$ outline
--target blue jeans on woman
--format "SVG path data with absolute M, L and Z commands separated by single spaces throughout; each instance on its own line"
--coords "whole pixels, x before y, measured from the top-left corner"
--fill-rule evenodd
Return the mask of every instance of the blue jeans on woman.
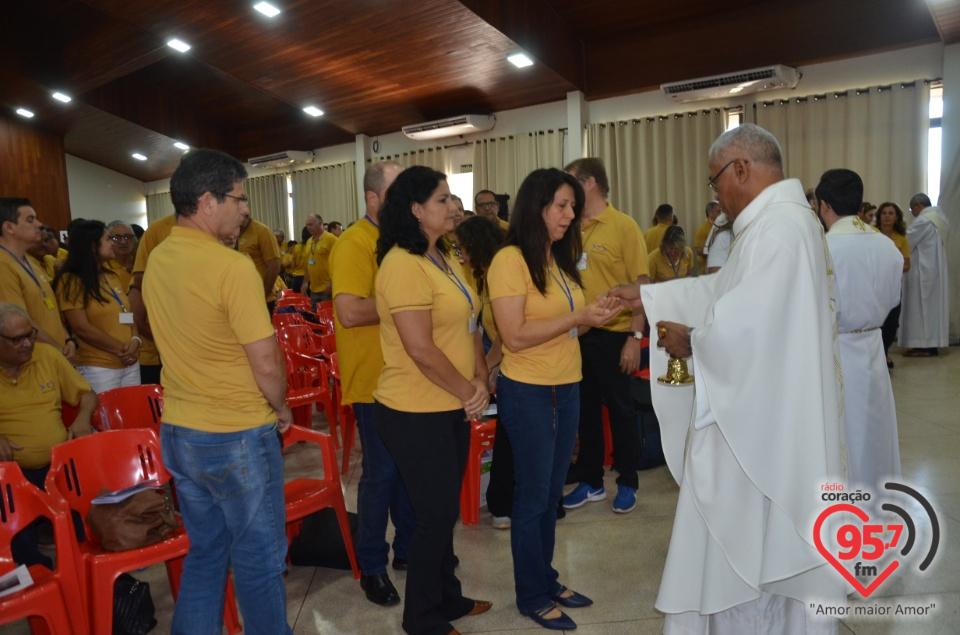
M 230 433 L 211 433 L 163 423 L 161 430 L 162 457 L 165 467 L 173 476 L 183 522 L 190 539 L 190 548 L 184 562 L 181 585 L 174 612 L 172 634 L 220 635 L 228 567 L 233 566 L 236 593 L 244 621 L 244 632 L 253 635 L 279 635 L 292 633 L 287 621 L 284 579 L 286 548 L 283 462 L 276 423 Z
M 514 381 L 501 373 L 498 382 L 498 415 L 513 448 L 515 489 L 511 523 L 511 541 L 517 606 L 522 614 L 528 615 L 553 605 L 552 597 L 562 592 L 558 572 L 552 567 L 558 501 L 561 495 L 573 450 L 579 419 L 579 383 L 552 386 L 536 385 Z

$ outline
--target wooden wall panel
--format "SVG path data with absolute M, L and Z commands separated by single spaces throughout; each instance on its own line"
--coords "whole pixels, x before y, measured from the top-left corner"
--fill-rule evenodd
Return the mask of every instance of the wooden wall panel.
M 0 196 L 18 196 L 30 199 L 41 221 L 60 230 L 66 229 L 71 217 L 70 211 L 65 157 L 62 137 L 32 127 L 10 119 L 0 117 Z

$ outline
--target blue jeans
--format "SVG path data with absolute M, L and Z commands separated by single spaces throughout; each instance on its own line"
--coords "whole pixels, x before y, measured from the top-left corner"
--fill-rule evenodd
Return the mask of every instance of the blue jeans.
M 514 499 L 511 520 L 511 544 L 514 567 L 516 602 L 521 613 L 528 614 L 553 605 L 552 597 L 560 592 L 559 574 L 552 566 L 555 541 L 557 502 L 561 495 L 574 445 L 579 420 L 579 387 L 577 383 L 554 386 L 534 385 L 515 381 L 502 374 L 498 380 L 498 415 L 514 452 Z
M 172 634 L 221 635 L 225 584 L 229 566 L 233 565 L 236 593 L 244 621 L 244 632 L 253 635 L 292 634 L 287 622 L 285 588 L 283 576 L 287 548 L 281 446 L 275 423 L 233 433 L 210 433 L 163 423 L 161 430 L 163 464 L 173 476 L 181 513 L 190 541 L 190 550 L 185 559 L 180 590 L 173 617 Z
M 393 457 L 384 445 L 375 426 L 374 403 L 354 403 L 353 408 L 357 422 L 357 428 L 362 449 L 362 471 L 358 487 L 358 537 L 356 543 L 356 556 L 363 575 L 377 575 L 386 573 L 390 547 L 386 541 L 388 517 L 392 519 L 396 530 L 393 544 L 394 558 L 407 559 L 411 540 L 415 529 L 414 512 Z

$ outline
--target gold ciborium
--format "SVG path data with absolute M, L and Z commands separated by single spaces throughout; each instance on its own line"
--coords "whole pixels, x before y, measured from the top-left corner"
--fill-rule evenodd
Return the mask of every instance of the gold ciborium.
M 668 363 L 667 371 L 666 375 L 658 378 L 658 383 L 663 385 L 676 386 L 690 385 L 694 383 L 694 377 L 689 374 L 686 359 L 671 357 Z

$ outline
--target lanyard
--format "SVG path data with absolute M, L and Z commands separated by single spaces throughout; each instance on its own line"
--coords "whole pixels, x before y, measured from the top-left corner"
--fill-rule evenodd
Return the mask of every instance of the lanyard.
M 117 302 L 120 306 L 123 313 L 127 312 L 126 308 L 119 295 L 112 287 L 107 284 L 106 277 L 102 275 L 101 278 L 102 283 L 101 285 L 101 289 L 108 292 Z
M 551 274 L 560 285 L 562 291 L 568 300 L 571 312 L 574 312 L 574 302 L 572 296 L 572 292 L 569 287 L 561 269 L 559 280 L 552 267 L 550 267 Z
M 452 278 L 467 299 L 470 306 L 471 314 L 474 316 L 475 312 L 471 296 L 464 285 L 448 266 L 446 270 L 427 252 L 427 256 L 433 264 L 447 275 L 447 276 Z M 448 264 L 445 259 L 443 263 Z
M 680 267 L 683 256 L 679 257 L 675 266 L 672 260 L 667 255 L 667 259 L 670 266 L 674 273 L 675 278 L 680 278 Z
M 364 219 L 372 225 L 377 228 L 379 228 L 379 224 L 372 220 L 373 219 L 367 213 L 364 217 Z
M 43 297 L 46 298 L 46 293 L 38 278 L 34 272 L 27 258 L 25 256 L 23 260 L 17 258 L 11 251 L 0 244 L 0 249 L 2 249 L 10 255 L 24 270 L 33 280 L 40 290 Z
M 241 237 L 242 237 L 245 232 L 252 224 L 252 219 L 247 225 L 247 226 L 243 228 L 237 238 L 237 240 L 234 246 L 234 250 L 239 251 L 239 246 Z

